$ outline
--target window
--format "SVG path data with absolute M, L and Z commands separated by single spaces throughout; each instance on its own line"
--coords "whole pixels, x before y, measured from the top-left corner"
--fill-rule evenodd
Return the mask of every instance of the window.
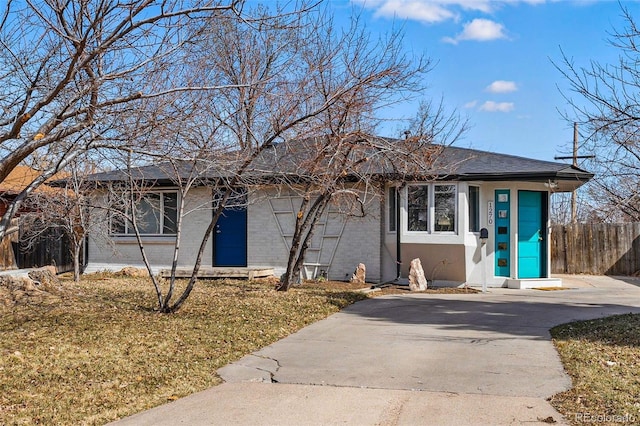
M 431 232 L 456 232 L 457 214 L 457 184 L 424 184 L 422 185 L 409 185 L 407 188 L 407 195 L 408 231 Z
M 468 191 L 468 197 L 469 219 L 469 232 L 480 232 L 480 188 L 476 186 L 469 186 Z
M 412 185 L 408 187 L 407 201 L 408 199 L 408 231 L 429 231 L 428 212 L 429 208 L 428 185 Z
M 396 232 L 396 225 L 397 221 L 396 217 L 397 207 L 397 187 L 390 187 L 388 194 L 388 228 L 389 232 Z
M 435 232 L 451 232 L 455 231 L 456 207 L 456 185 L 434 185 L 434 190 Z
M 178 197 L 176 192 L 158 192 L 145 194 L 138 202 L 135 208 L 137 226 L 141 235 L 174 235 L 177 231 L 177 213 L 178 208 L 177 203 Z M 112 217 L 111 229 L 113 234 L 135 235 L 135 231 L 131 223 L 122 216 L 118 215 Z

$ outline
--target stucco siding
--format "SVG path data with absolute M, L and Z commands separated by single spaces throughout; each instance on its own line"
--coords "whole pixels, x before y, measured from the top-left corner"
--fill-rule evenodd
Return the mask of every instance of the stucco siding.
M 448 245 L 438 244 L 402 244 L 402 275 L 407 278 L 409 271 L 410 263 L 411 259 L 420 258 L 425 275 L 428 280 L 440 280 L 457 282 L 462 283 L 466 281 L 465 249 L 463 245 L 455 244 Z
M 548 187 L 544 183 L 524 182 L 506 182 L 484 182 L 481 187 L 480 200 L 481 204 L 480 215 L 480 226 L 488 229 L 488 237 L 484 251 L 486 262 L 484 266 L 479 258 L 483 252 L 479 250 L 479 242 L 467 241 L 467 252 L 468 284 L 479 285 L 486 282 L 489 287 L 506 287 L 507 279 L 517 277 L 518 253 L 518 191 L 522 190 L 548 192 Z M 490 221 L 488 215 L 488 202 L 495 202 L 495 190 L 510 190 L 510 198 L 510 256 L 511 260 L 509 277 L 495 276 L 496 252 L 496 244 L 495 239 L 496 229 L 495 220 Z M 546 241 L 548 245 L 549 222 L 547 221 L 545 228 Z M 547 256 L 545 260 L 548 266 L 549 259 L 547 246 Z

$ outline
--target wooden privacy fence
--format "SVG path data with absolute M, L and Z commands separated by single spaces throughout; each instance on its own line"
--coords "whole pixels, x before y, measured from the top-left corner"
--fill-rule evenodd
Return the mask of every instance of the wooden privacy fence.
M 18 268 L 24 268 L 39 267 L 49 265 L 55 265 L 58 273 L 70 272 L 74 270 L 73 261 L 73 257 L 70 251 L 70 242 L 68 237 L 58 229 L 52 229 L 42 235 L 34 245 L 29 249 L 24 248 L 20 243 L 13 243 L 13 247 Z M 80 259 L 83 264 L 83 255 L 81 254 Z
M 634 275 L 640 271 L 640 223 L 609 224 L 605 223 L 586 224 L 554 225 L 551 230 L 551 273 L 609 275 Z

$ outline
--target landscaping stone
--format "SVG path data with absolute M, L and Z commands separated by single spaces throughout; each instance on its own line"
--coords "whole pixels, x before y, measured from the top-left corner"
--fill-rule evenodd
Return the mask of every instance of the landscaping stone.
M 139 278 L 148 277 L 149 275 L 148 271 L 146 269 L 131 267 L 125 267 L 120 270 L 120 271 L 115 274 L 118 275 L 122 275 L 120 276 Z
M 59 302 L 61 290 L 60 283 L 56 275 L 52 273 L 50 268 L 38 268 L 30 270 L 20 270 L 10 271 L 0 276 L 0 308 L 10 308 L 16 305 L 35 304 L 47 304 Z
M 351 278 L 350 282 L 355 283 L 361 284 L 365 284 L 366 280 L 366 268 L 365 264 L 361 263 L 359 263 L 354 273 Z
M 409 287 L 411 291 L 422 291 L 427 290 L 427 281 L 419 258 L 417 258 L 412 260 L 410 264 L 409 281 Z

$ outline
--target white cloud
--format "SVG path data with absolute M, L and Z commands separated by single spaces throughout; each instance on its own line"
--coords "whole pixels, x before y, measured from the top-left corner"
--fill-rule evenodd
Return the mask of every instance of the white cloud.
M 501 102 L 487 101 L 481 105 L 479 109 L 482 111 L 491 112 L 508 112 L 512 111 L 515 107 L 514 103 L 510 102 Z
M 486 13 L 490 13 L 506 4 L 515 5 L 519 3 L 537 4 L 546 2 L 543 0 L 350 0 L 368 9 L 373 9 L 376 17 L 400 18 L 428 23 L 435 23 L 450 20 L 457 20 L 460 18 L 459 11 L 472 11 Z
M 487 13 L 493 10 L 491 0 L 352 0 L 353 3 L 357 3 L 366 8 L 374 10 L 374 15 L 378 17 L 400 18 L 418 21 L 428 23 L 435 23 L 450 20 L 459 20 L 459 13 L 455 10 L 459 9 L 477 11 Z
M 456 44 L 460 41 L 468 40 L 483 41 L 487 41 L 506 38 L 503 25 L 487 19 L 477 18 L 465 24 L 462 32 L 453 38 L 449 37 L 445 37 L 443 41 L 454 44 Z
M 458 15 L 451 10 L 436 2 L 429 2 L 417 0 L 385 0 L 375 7 L 374 15 L 378 17 L 396 17 L 404 19 L 414 20 L 427 23 L 433 23 L 440 22 L 452 19 L 457 19 Z
M 513 92 L 518 90 L 516 83 L 512 81 L 498 80 L 493 82 L 488 86 L 487 86 L 485 90 L 491 93 L 506 93 Z
M 478 100 L 474 100 L 469 102 L 468 102 L 463 105 L 463 108 L 468 109 L 475 108 L 478 102 L 476 101 Z

